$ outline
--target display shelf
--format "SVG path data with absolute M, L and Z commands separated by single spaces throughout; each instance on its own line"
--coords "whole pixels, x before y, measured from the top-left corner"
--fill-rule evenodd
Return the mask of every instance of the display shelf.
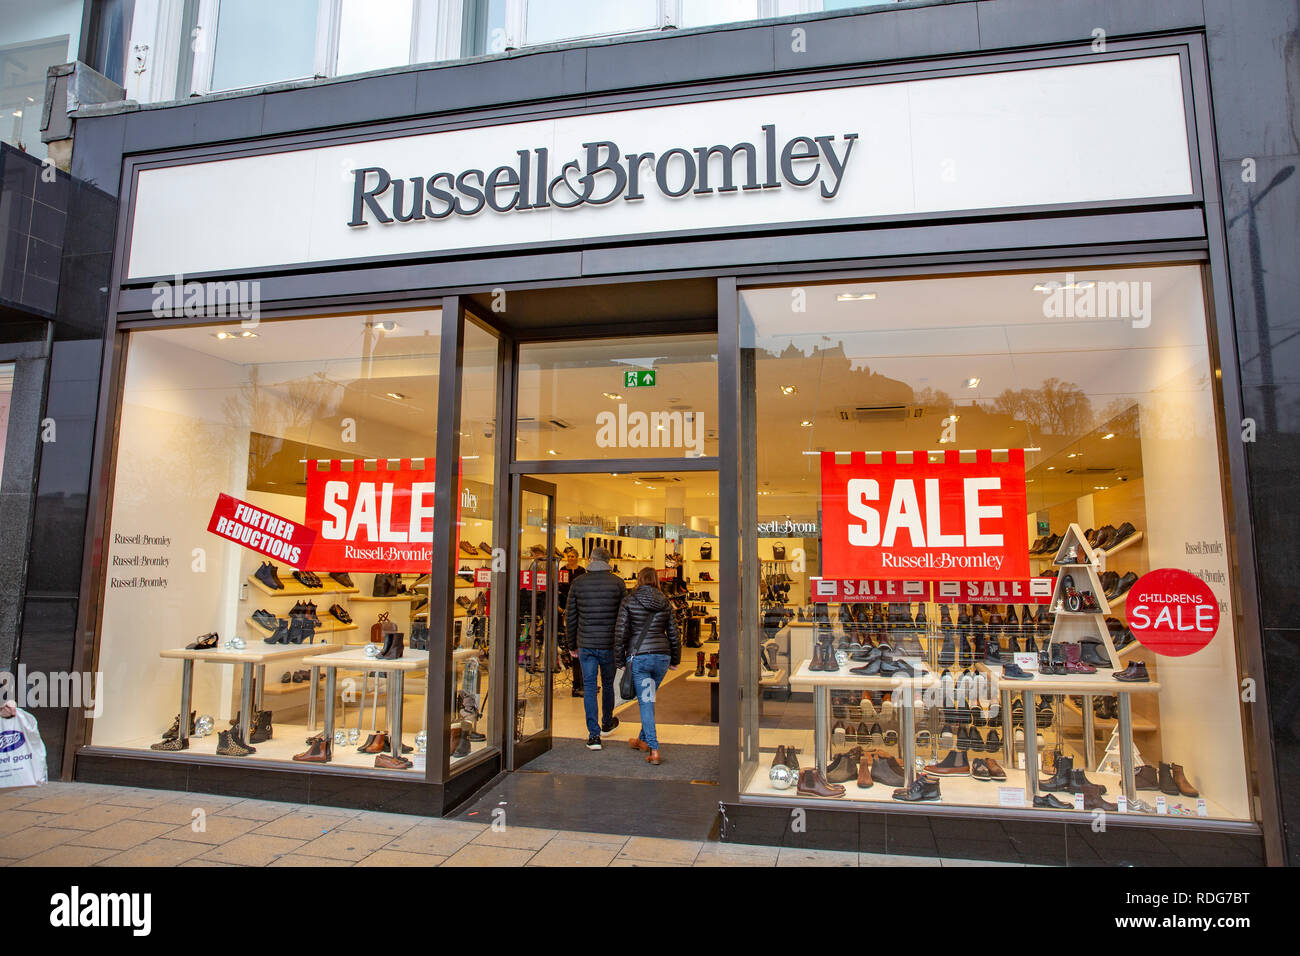
M 332 618 L 321 617 L 321 625 L 315 629 L 315 634 L 332 633 L 338 631 L 356 630 L 359 626 L 355 623 L 349 624 L 344 624 Z M 245 621 L 254 628 L 257 633 L 269 636 L 273 634 L 273 630 L 265 628 L 249 617 Z M 326 626 L 328 624 L 333 626 Z
M 306 655 L 315 655 L 338 650 L 338 646 L 327 643 L 272 645 L 262 642 L 250 643 L 242 650 L 226 650 L 220 644 L 215 648 L 200 650 L 181 648 L 159 650 L 159 656 L 166 659 L 175 659 L 201 661 L 213 663 L 246 663 L 261 664 L 276 660 L 300 658 Z
M 1131 591 L 1131 586 L 1130 588 L 1113 599 L 1107 599 L 1109 605 L 1112 610 L 1126 602 L 1127 596 Z
M 786 672 L 783 668 L 774 672 L 773 675 L 767 678 L 760 678 L 759 682 L 759 686 L 775 686 L 783 683 Z M 711 683 L 715 684 L 720 681 L 720 676 L 710 677 L 706 675 L 697 676 L 693 673 L 686 675 L 685 680 L 689 682 Z
M 379 597 L 358 595 L 350 598 L 351 601 L 380 603 L 387 602 L 410 602 L 418 600 L 423 600 L 425 596 L 421 594 L 401 594 L 388 597 Z
M 1144 532 L 1137 531 L 1122 542 L 1112 548 L 1105 549 L 1103 553 L 1108 557 L 1126 549 L 1144 538 Z
M 1069 675 L 1061 676 L 1036 674 L 1031 680 L 1013 680 L 998 678 L 996 690 L 1016 693 L 1031 692 L 1039 694 L 1114 695 L 1118 693 L 1158 693 L 1161 685 L 1156 681 L 1140 682 L 1125 682 L 1114 680 L 1108 673 L 1103 678 L 1101 670 L 1095 675 Z
M 837 671 L 809 671 L 810 659 L 803 659 L 791 679 L 791 684 L 802 684 L 814 686 L 828 686 L 838 688 L 860 688 L 872 690 L 892 690 L 899 689 L 906 685 L 919 689 L 937 683 L 938 677 L 927 669 L 910 678 L 890 676 L 885 677 L 850 674 L 847 668 Z
M 1137 733 L 1152 733 L 1158 731 L 1158 726 L 1155 722 L 1136 714 L 1132 718 L 1132 730 Z M 1117 723 L 1118 718 L 1104 718 L 1093 715 L 1093 721 L 1095 726 L 1099 728 L 1104 726 L 1108 734 L 1113 725 Z M 1070 700 L 1067 695 L 1064 706 L 1082 719 L 1084 714 L 1081 709 Z
M 280 578 L 284 586 L 284 590 L 274 590 L 268 587 L 254 576 L 250 574 L 247 579 L 253 586 L 265 594 L 274 597 L 307 597 L 324 594 L 343 594 L 354 595 L 358 593 L 359 587 L 346 588 L 331 579 L 322 578 L 323 588 L 307 588 L 291 578 Z

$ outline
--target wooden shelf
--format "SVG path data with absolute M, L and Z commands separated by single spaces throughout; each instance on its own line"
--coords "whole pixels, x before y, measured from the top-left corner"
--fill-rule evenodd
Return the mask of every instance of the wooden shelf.
M 354 596 L 349 600 L 361 602 L 412 602 L 418 600 L 423 600 L 425 596 L 420 594 L 402 594 L 390 597 Z
M 280 579 L 285 586 L 283 590 L 272 590 L 251 574 L 247 579 L 253 586 L 265 594 L 274 597 L 294 597 L 299 598 L 325 594 L 355 594 L 359 591 L 358 587 L 345 588 L 330 579 L 322 579 L 323 588 L 306 588 L 290 577 L 288 580 Z
M 1144 532 L 1137 531 L 1122 542 L 1109 549 L 1106 549 L 1103 553 L 1108 557 L 1121 551 L 1140 541 L 1144 538 Z

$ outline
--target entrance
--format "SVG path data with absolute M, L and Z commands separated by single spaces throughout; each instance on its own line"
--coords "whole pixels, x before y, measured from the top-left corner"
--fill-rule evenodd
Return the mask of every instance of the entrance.
M 519 565 L 519 585 L 508 633 L 514 637 L 515 700 L 518 713 L 509 768 L 567 774 L 712 783 L 718 779 L 717 689 L 719 572 L 717 474 L 712 471 L 674 472 L 637 467 L 625 472 L 613 461 L 608 472 L 517 476 L 517 513 L 512 550 Z M 608 551 L 608 572 L 618 576 L 631 595 L 640 573 L 649 568 L 668 603 L 681 646 L 681 658 L 654 693 L 654 730 L 663 763 L 653 767 L 628 742 L 644 732 L 640 701 L 606 700 L 603 688 L 590 686 L 591 673 L 584 676 L 577 654 L 569 654 L 565 617 L 569 592 L 582 575 L 604 569 L 599 557 Z M 601 749 L 589 747 L 588 692 L 598 691 L 592 701 Z

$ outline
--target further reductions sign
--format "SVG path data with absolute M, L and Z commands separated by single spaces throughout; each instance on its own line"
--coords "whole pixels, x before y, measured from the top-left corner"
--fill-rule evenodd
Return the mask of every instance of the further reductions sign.
M 368 470 L 363 460 L 308 461 L 305 524 L 319 534 L 310 559 L 310 569 L 318 571 L 340 570 L 426 573 L 431 565 L 434 511 L 434 460 L 422 459 L 423 467 L 415 468 L 411 459 L 379 460 L 373 470 Z
M 1185 570 L 1164 568 L 1152 571 L 1142 576 L 1128 592 L 1125 605 L 1127 623 L 1135 638 L 1145 647 L 1157 654 L 1174 657 L 1187 656 L 1207 647 L 1217 631 L 1220 621 L 1218 600 L 1205 582 Z
M 946 451 L 942 461 L 931 462 L 925 451 L 914 451 L 909 462 L 900 461 L 898 452 L 883 451 L 878 462 L 868 462 L 865 452 L 850 453 L 848 463 L 837 463 L 834 451 L 821 453 L 823 529 L 822 572 L 828 579 L 859 579 L 950 580 L 957 576 L 985 580 L 1026 580 L 1030 577 L 1023 449 L 1009 449 L 1004 460 L 995 460 L 992 450 L 975 451 L 975 461 L 962 461 L 960 451 Z
M 218 498 L 208 526 L 210 532 L 297 569 L 305 569 L 308 561 L 313 555 L 317 534 L 312 529 L 254 506 L 221 492 Z

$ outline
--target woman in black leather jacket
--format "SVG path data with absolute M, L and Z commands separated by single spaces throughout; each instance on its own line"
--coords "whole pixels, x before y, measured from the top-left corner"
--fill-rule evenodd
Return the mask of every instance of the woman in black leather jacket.
M 669 669 L 680 664 L 681 644 L 672 604 L 659 588 L 657 573 L 653 568 L 641 568 L 637 576 L 637 587 L 626 596 L 619 609 L 615 629 L 615 665 L 630 667 L 637 692 L 642 728 L 638 737 L 629 741 L 631 748 L 647 753 L 646 762 L 657 765 L 661 762 L 654 713 L 655 694 Z

